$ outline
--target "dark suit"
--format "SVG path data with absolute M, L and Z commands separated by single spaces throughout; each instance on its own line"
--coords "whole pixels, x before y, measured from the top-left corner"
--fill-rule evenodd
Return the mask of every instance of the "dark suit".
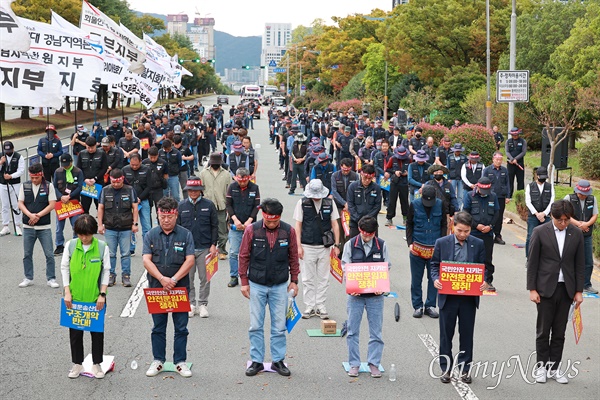
M 452 342 L 456 327 L 456 323 L 458 318 L 459 342 L 459 350 L 464 353 L 458 354 L 458 365 L 462 364 L 462 372 L 469 372 L 473 356 L 473 338 L 476 310 L 479 305 L 479 296 L 467 296 L 438 294 L 440 333 L 439 361 L 443 372 L 449 372 L 453 366 Z M 439 278 L 440 261 L 454 261 L 455 235 L 449 235 L 436 240 L 433 256 L 431 260 L 431 276 L 433 281 Z M 470 235 L 463 244 L 467 250 L 466 262 L 485 264 L 485 248 L 483 240 Z
M 584 272 L 585 266 L 584 241 L 582 231 L 571 225 L 567 225 L 562 257 L 560 255 L 553 222 L 537 226 L 533 231 L 530 243 L 530 249 L 527 272 L 527 290 L 537 290 L 541 300 L 537 305 L 536 340 L 537 362 L 555 362 L 557 366 L 550 369 L 556 369 L 562 358 L 569 308 L 577 292 L 582 292 L 584 287 Z M 558 282 L 561 268 L 563 273 L 564 282 Z

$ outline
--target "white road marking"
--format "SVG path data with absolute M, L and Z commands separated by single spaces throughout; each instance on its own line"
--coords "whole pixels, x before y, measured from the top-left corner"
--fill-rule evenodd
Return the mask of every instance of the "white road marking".
M 459 371 L 455 369 L 453 372 L 451 382 L 461 398 L 467 400 L 478 400 L 478 398 L 471 389 L 469 385 L 462 382 L 459 376 Z M 421 339 L 425 346 L 433 357 L 437 357 L 439 353 L 439 348 L 437 343 L 430 334 L 418 334 L 419 338 Z
M 144 297 L 144 293 L 143 289 L 148 287 L 147 272 L 145 271 L 140 278 L 132 294 L 126 304 L 120 316 L 120 317 L 125 318 L 129 317 L 130 318 L 134 316 L 137 309 L 141 301 Z

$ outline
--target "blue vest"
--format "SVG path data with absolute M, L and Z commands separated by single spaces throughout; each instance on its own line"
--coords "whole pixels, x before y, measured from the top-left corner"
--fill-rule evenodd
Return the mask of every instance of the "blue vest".
M 372 238 L 373 243 L 369 254 L 365 254 L 365 252 L 362 241 L 360 235 L 358 235 L 352 239 L 352 248 L 351 259 L 352 263 L 375 262 L 385 262 L 383 255 L 383 247 L 384 241 L 377 237 Z
M 442 200 L 436 197 L 436 204 L 432 207 L 428 216 L 425 208 L 422 203 L 422 199 L 418 198 L 413 201 L 414 213 L 414 220 L 413 241 L 426 245 L 434 245 L 436 240 L 442 236 L 441 228 L 442 214 Z

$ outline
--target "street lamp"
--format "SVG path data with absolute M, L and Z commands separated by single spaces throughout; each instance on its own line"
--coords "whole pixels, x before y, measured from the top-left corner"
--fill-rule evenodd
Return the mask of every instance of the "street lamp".
M 487 74 L 486 89 L 487 93 L 486 108 L 486 128 L 490 131 L 492 128 L 491 102 L 490 87 L 490 70 L 491 66 L 490 57 L 490 13 L 489 0 L 486 0 L 486 62 Z

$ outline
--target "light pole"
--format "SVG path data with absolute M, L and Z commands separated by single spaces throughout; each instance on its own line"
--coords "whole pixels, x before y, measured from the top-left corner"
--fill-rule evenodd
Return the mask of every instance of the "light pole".
M 510 52 L 509 69 L 513 72 L 516 68 L 516 16 L 516 0 L 512 0 L 511 26 L 510 29 Z M 509 102 L 508 119 L 508 130 L 510 131 L 514 126 L 514 102 Z
M 491 70 L 490 61 L 490 15 L 489 0 L 486 0 L 486 54 L 487 74 L 486 91 L 487 89 L 486 112 L 486 128 L 491 131 L 492 127 L 492 123 L 491 121 L 492 117 L 491 108 L 490 81 L 490 68 Z
M 388 116 L 387 112 L 388 108 L 388 97 L 387 93 L 388 87 L 388 62 L 386 59 L 385 64 L 385 71 L 384 92 L 384 112 L 383 110 L 384 116 L 384 121 L 387 121 L 387 116 Z

